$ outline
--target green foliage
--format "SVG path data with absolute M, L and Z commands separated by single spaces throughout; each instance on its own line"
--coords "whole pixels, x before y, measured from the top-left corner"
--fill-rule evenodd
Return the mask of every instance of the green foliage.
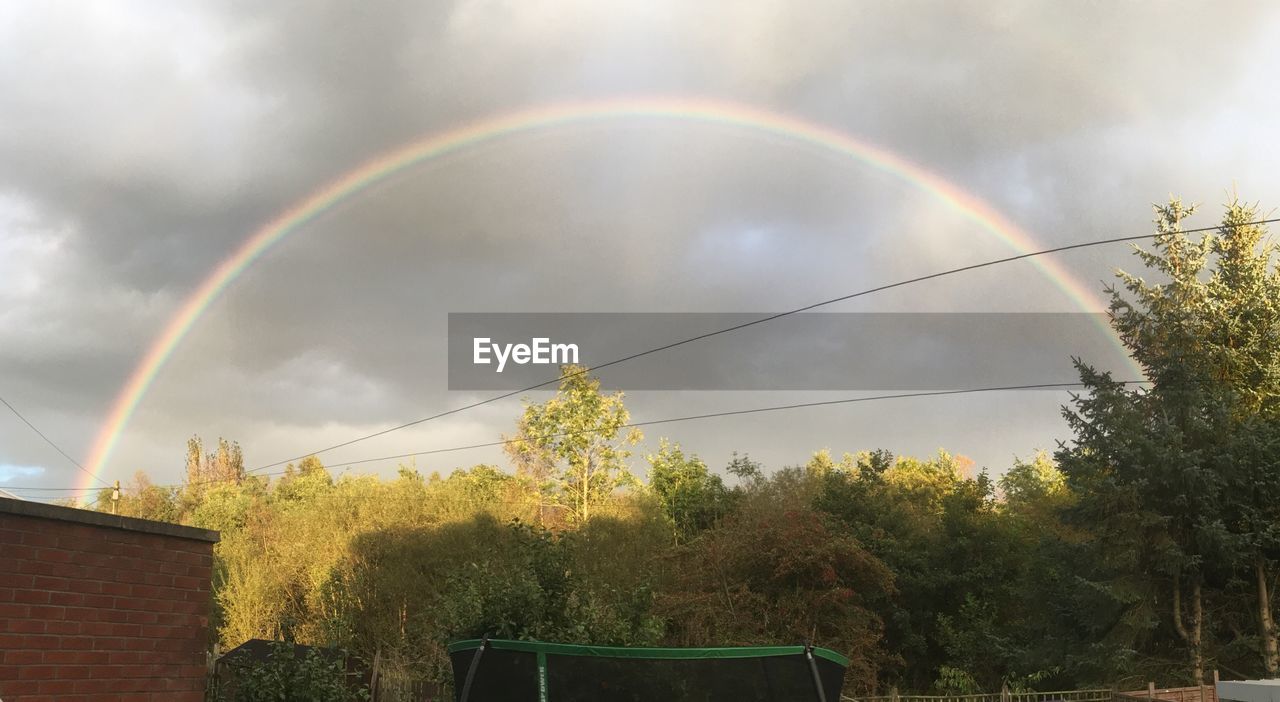
M 735 450 L 732 454 L 726 470 L 730 474 L 735 476 L 741 481 L 748 483 L 764 478 L 763 467 L 760 463 L 752 460 L 747 454 L 739 455 Z
M 357 702 L 370 699 L 367 687 L 348 686 L 341 660 L 324 657 L 318 649 L 310 649 L 301 657 L 295 656 L 293 644 L 274 642 L 265 662 L 237 661 L 236 702 Z
M 942 666 L 939 670 L 939 676 L 933 687 L 939 694 L 948 695 L 959 695 L 980 694 L 982 690 L 973 677 L 967 671 L 949 666 Z
M 121 490 L 120 498 L 115 507 L 117 513 L 122 515 L 158 521 L 178 521 L 181 512 L 178 491 L 171 487 L 154 485 L 145 473 L 137 471 L 132 483 Z M 98 504 L 111 509 L 113 489 L 107 489 L 98 494 Z
M 686 457 L 678 444 L 670 444 L 665 438 L 660 440 L 659 451 L 646 457 L 650 465 L 648 477 L 650 488 L 658 496 L 664 512 L 674 525 L 678 539 L 685 540 L 710 527 L 729 510 L 730 494 L 720 477 L 710 472 L 705 463 L 695 455 Z
M 635 483 L 625 464 L 631 452 L 624 447 L 636 445 L 643 435 L 635 428 L 618 438 L 631 416 L 622 403 L 623 393 L 608 395 L 601 392 L 599 380 L 589 375 L 582 366 L 566 365 L 561 368 L 562 379 L 556 396 L 541 404 L 527 403 L 512 441 L 505 446 L 519 474 L 533 481 L 552 503 L 565 507 L 573 521 L 584 522 L 592 515 L 595 506 L 608 501 L 617 490 Z
M 679 645 L 754 645 L 813 641 L 846 654 L 852 660 L 846 679 L 850 690 L 864 691 L 873 689 L 886 656 L 878 646 L 883 624 L 876 611 L 893 591 L 893 575 L 883 562 L 865 550 L 855 538 L 833 527 L 823 515 L 795 499 L 794 488 L 804 481 L 793 472 L 768 483 L 759 483 L 743 496 L 742 507 L 719 527 L 707 532 L 677 552 L 677 566 L 671 585 L 664 591 L 659 609 L 666 617 L 670 640 Z
M 1203 679 L 1209 659 L 1230 655 L 1231 667 L 1255 667 L 1259 657 L 1269 675 L 1277 671 L 1276 639 L 1267 584 L 1275 578 L 1274 523 L 1280 513 L 1269 489 L 1280 485 L 1276 400 L 1280 381 L 1280 279 L 1273 265 L 1274 249 L 1261 227 L 1240 225 L 1257 218 L 1255 209 L 1235 201 L 1229 204 L 1220 230 L 1194 239 L 1182 233 L 1180 224 L 1194 210 L 1175 200 L 1156 209 L 1158 234 L 1151 247 L 1137 253 L 1156 280 L 1121 272 L 1122 290 L 1111 290 L 1112 326 L 1153 383 L 1148 388 L 1125 387 L 1081 362 L 1076 363 L 1087 390 L 1064 412 L 1075 439 L 1056 455 L 1068 484 L 1079 500 L 1067 513 L 1071 524 L 1094 535 L 1096 541 L 1082 546 L 1088 568 L 1080 574 L 1104 599 L 1091 615 L 1097 638 L 1112 645 L 1114 665 L 1097 664 L 1097 671 L 1117 675 L 1126 672 L 1193 683 Z M 1250 608 L 1239 584 L 1244 578 L 1256 582 L 1254 621 L 1261 643 L 1253 662 L 1240 659 L 1240 608 Z

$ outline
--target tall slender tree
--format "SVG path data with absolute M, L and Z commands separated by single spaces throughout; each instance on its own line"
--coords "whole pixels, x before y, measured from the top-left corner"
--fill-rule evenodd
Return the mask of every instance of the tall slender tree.
M 505 448 L 518 467 L 536 466 L 540 477 L 547 476 L 554 492 L 549 496 L 566 507 L 574 521 L 583 522 L 589 519 L 595 506 L 605 501 L 619 488 L 634 481 L 626 466 L 629 449 L 641 440 L 642 434 L 636 429 L 625 431 L 630 415 L 623 403 L 623 392 L 607 394 L 601 391 L 600 381 L 580 366 L 568 365 L 562 367 L 562 378 L 556 395 L 542 404 L 528 403 L 518 422 L 515 436 L 509 438 Z

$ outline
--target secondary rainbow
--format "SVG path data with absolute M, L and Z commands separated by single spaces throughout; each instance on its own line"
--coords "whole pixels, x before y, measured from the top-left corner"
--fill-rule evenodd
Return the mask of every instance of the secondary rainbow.
M 599 120 L 641 118 L 689 121 L 756 131 L 843 154 L 873 168 L 891 174 L 936 197 L 948 207 L 1007 244 L 1021 254 L 1041 247 L 1027 234 L 979 198 L 902 157 L 827 126 L 742 104 L 697 98 L 659 96 L 619 98 L 557 103 L 503 114 L 430 135 L 368 161 L 309 195 L 257 230 L 215 268 L 187 298 L 148 349 L 113 402 L 108 415 L 94 441 L 86 465 L 88 473 L 80 489 L 88 489 L 103 470 L 137 406 L 164 365 L 209 306 L 243 272 L 279 241 L 368 188 L 396 173 L 420 163 L 508 135 Z M 1089 312 L 1103 309 L 1102 302 L 1050 258 L 1029 259 L 1080 308 Z

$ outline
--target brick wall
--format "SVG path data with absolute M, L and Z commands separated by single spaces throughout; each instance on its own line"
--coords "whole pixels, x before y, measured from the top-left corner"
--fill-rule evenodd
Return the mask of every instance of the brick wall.
M 217 532 L 0 498 L 0 699 L 4 702 L 201 702 L 205 683 L 212 551 Z

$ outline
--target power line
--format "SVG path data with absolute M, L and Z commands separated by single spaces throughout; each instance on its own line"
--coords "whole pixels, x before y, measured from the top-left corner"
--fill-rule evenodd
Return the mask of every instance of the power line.
M 26 486 L 0 485 L 0 490 L 19 490 L 30 491 L 53 492 L 89 492 L 104 489 L 96 487 L 80 488 L 47 487 L 39 486 Z
M 22 415 L 15 407 L 2 397 L 0 397 L 0 403 L 4 404 L 9 410 L 49 445 L 80 470 L 96 480 L 106 485 L 106 482 L 86 469 L 77 461 L 64 451 L 33 424 Z
M 815 407 L 839 405 L 885 400 L 1022 390 L 1066 389 L 1086 386 L 1081 382 L 1069 382 L 987 387 L 891 394 L 742 409 L 636 422 L 620 425 L 617 429 L 623 429 L 723 417 L 765 413 Z M 373 462 L 499 446 L 600 432 L 602 430 L 580 430 L 569 432 L 563 432 L 526 438 L 507 439 L 498 441 L 436 449 L 330 464 L 326 468 L 337 468 Z M 1111 381 L 1121 385 L 1145 384 L 1151 382 L 1144 380 Z
M 655 347 L 566 375 L 459 407 L 385 429 L 291 458 L 260 466 L 249 471 L 253 473 L 330 451 L 465 411 L 557 383 L 574 376 L 616 365 L 645 356 L 822 307 L 888 290 L 970 271 L 1045 255 L 1095 246 L 1157 238 L 1168 234 L 1156 233 L 1119 237 L 1083 242 L 1045 249 L 968 265 L 916 277 L 824 300 L 751 321 L 727 327 Z M 1202 233 L 1221 229 L 1225 226 L 1239 227 L 1261 225 L 1280 222 L 1280 218 L 1270 218 L 1232 225 L 1219 225 L 1183 230 L 1179 234 Z
M 887 394 L 742 409 L 641 421 L 620 425 L 617 430 L 724 417 L 757 414 L 806 408 L 841 405 L 888 400 L 1025 390 L 1056 390 L 1085 387 L 1083 382 L 1029 384 Z M 425 450 L 401 454 L 354 460 L 326 465 L 326 469 L 343 468 L 367 463 L 493 447 L 528 441 L 534 441 L 586 434 L 601 433 L 604 429 L 588 429 L 569 432 L 562 432 L 525 438 L 519 438 Z M 158 488 L 173 489 L 231 482 L 226 479 L 214 479 L 181 484 L 153 485 Z M 1118 385 L 1149 384 L 1148 380 L 1111 381 Z M 258 473 L 253 477 L 263 477 L 286 474 L 287 469 L 268 473 Z

